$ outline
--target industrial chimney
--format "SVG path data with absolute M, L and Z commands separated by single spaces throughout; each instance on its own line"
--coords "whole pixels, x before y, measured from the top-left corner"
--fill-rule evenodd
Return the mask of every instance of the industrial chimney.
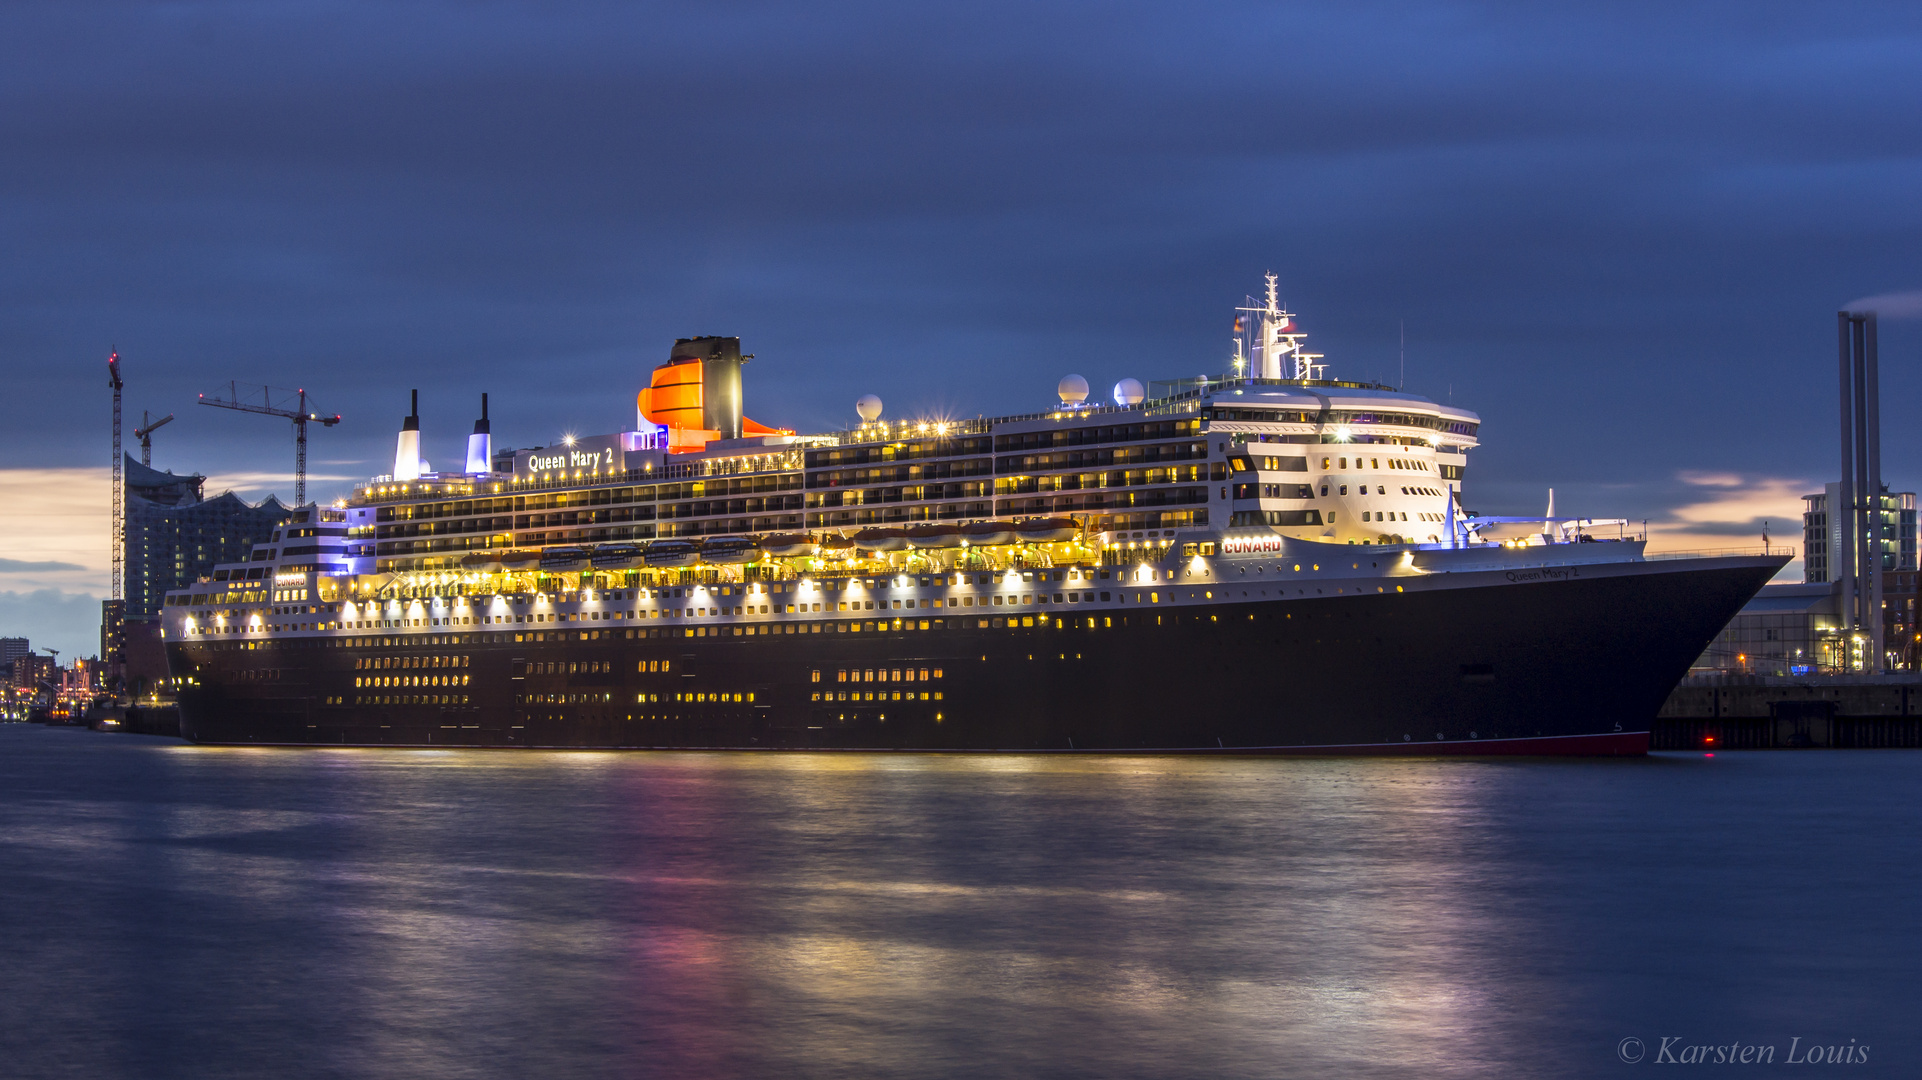
M 466 472 L 471 475 L 488 473 L 492 471 L 491 431 L 488 414 L 488 394 L 482 393 L 481 413 L 468 440 L 466 460 Z
M 411 413 L 404 419 L 398 438 L 393 473 L 396 481 L 416 481 L 421 474 L 420 451 L 420 429 L 418 411 L 418 389 L 412 391 Z
M 1831 523 L 1839 522 L 1830 556 L 1845 650 L 1852 654 L 1861 639 L 1861 669 L 1875 674 L 1885 671 L 1883 604 L 1883 485 L 1881 480 L 1879 414 L 1879 367 L 1876 312 L 1838 312 L 1841 478 L 1829 512 Z M 1853 655 L 1844 655 L 1844 670 L 1856 670 Z

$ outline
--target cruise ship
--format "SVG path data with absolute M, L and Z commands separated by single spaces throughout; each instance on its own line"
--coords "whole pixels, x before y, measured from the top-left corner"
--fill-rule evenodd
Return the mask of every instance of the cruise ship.
M 1222 375 L 1116 385 L 1103 405 L 1078 375 L 1062 379 L 1044 408 L 1003 417 L 887 417 L 878 398 L 861 397 L 852 428 L 808 435 L 746 418 L 739 338 L 682 338 L 638 393 L 633 430 L 496 453 L 485 398 L 460 471 L 433 471 L 421 459 L 418 396 L 398 435 L 394 468 L 332 504 L 302 506 L 248 558 L 167 596 L 162 627 L 188 739 L 217 744 L 1145 753 L 1644 754 L 1655 714 L 1690 662 L 1793 552 L 1656 557 L 1619 522 L 1477 518 L 1460 509 L 1468 454 L 1480 444 L 1477 415 L 1378 383 L 1331 379 L 1269 278 L 1266 298 L 1240 309 L 1233 358 Z

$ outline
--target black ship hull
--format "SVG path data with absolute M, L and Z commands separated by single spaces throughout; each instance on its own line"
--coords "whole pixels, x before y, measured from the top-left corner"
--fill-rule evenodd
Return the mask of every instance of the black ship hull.
M 564 631 L 518 642 L 504 633 L 265 643 L 235 652 L 171 643 L 174 673 L 194 677 L 181 702 L 182 734 L 204 744 L 1049 752 L 1642 754 L 1659 706 L 1709 641 L 1781 566 L 1780 557 L 1602 564 L 1570 572 L 1446 574 L 1405 591 L 1284 599 L 1043 609 L 1030 626 L 982 625 L 987 618 L 888 619 L 848 634 L 713 628 L 713 634 Z M 461 664 L 454 694 L 427 667 L 404 689 L 359 687 L 364 667 L 386 657 Z

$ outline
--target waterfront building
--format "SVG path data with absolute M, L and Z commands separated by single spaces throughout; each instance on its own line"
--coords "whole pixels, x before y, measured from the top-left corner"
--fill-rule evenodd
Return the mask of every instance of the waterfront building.
M 1839 483 L 1828 483 L 1822 492 L 1804 496 L 1804 581 L 1810 583 L 1834 582 L 1830 553 L 1846 543 L 1841 534 L 1845 524 L 1842 516 L 1829 514 L 1829 508 L 1837 503 Z M 1917 571 L 1918 527 L 1915 492 L 1889 492 L 1885 488 L 1881 496 L 1881 544 L 1884 573 Z
M 1833 588 L 1825 583 L 1769 584 L 1750 600 L 1709 645 L 1690 672 L 1791 676 L 1795 675 L 1832 674 L 1848 670 L 1847 643 L 1840 632 Z
M 207 575 L 215 563 L 247 558 L 255 541 L 270 535 L 286 514 L 284 506 L 272 496 L 253 506 L 229 492 L 208 500 L 203 493 L 206 478 L 198 474 L 179 475 L 142 465 L 129 455 L 123 461 L 126 479 L 124 509 L 125 599 L 102 602 L 101 653 L 110 677 L 131 690 L 166 677 L 164 656 L 160 649 L 157 616 L 167 591 Z
M 113 677 L 124 680 L 127 648 L 127 627 L 124 615 L 126 605 L 124 600 L 102 600 L 100 630 L 100 655 L 106 658 L 112 670 Z
M 67 667 L 57 669 L 58 689 L 57 696 L 64 701 L 83 704 L 105 688 L 104 662 L 97 658 L 76 658 Z
M 38 684 L 58 678 L 58 666 L 56 658 L 28 652 L 15 658 L 12 663 L 11 683 L 15 688 L 31 692 Z
M 28 639 L 24 637 L 0 637 L 0 667 L 9 668 L 15 659 L 31 652 Z
M 206 477 L 196 474 L 182 476 L 142 466 L 129 455 L 126 459 L 126 600 L 122 617 L 127 623 L 153 621 L 167 592 L 205 576 L 216 563 L 241 560 L 286 517 L 286 509 L 273 495 L 252 506 L 230 492 L 208 500 L 202 495 Z
M 1891 670 L 1915 670 L 1922 639 L 1917 634 L 1918 525 L 1916 495 L 1912 492 L 1889 492 L 1885 485 L 1879 499 L 1879 523 L 1882 579 L 1880 599 L 1886 667 Z M 1806 495 L 1803 522 L 1805 584 L 1825 584 L 1833 590 L 1842 587 L 1833 552 L 1847 550 L 1851 541 L 1844 536 L 1848 516 L 1830 512 L 1838 504 L 1840 483 L 1828 483 L 1822 492 Z M 1852 660 L 1837 663 L 1836 671 L 1864 670 L 1863 645 L 1849 649 Z
M 1725 627 L 1691 667 L 1691 672 L 1787 676 L 1848 674 L 1866 671 L 1867 636 L 1842 632 L 1835 588 L 1832 584 L 1803 582 L 1766 585 Z M 1886 671 L 1916 671 L 1922 659 L 1922 631 L 1916 623 L 1917 572 L 1911 571 L 1887 574 L 1883 596 Z

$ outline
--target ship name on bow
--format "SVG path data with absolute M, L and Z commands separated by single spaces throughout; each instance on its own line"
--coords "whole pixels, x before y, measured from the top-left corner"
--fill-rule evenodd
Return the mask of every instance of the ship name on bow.
M 1556 581 L 1568 580 L 1580 577 L 1579 569 L 1574 567 L 1546 567 L 1537 569 L 1506 571 L 1506 577 L 1509 582 Z

